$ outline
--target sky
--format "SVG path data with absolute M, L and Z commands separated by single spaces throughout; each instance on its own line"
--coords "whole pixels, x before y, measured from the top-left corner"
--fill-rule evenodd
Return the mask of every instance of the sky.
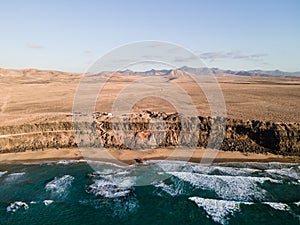
M 0 38 L 0 68 L 29 68 L 50 69 L 74 72 L 82 72 L 100 57 L 119 46 L 134 42 L 146 40 L 153 40 L 173 43 L 186 48 L 202 59 L 207 66 L 225 69 L 241 70 L 260 69 L 267 70 L 300 71 L 300 0 L 248 0 L 243 1 L 237 0 L 153 0 L 149 1 L 119 0 L 42 0 L 12 0 L 8 1 L 0 0 L 0 25 L 1 29 Z

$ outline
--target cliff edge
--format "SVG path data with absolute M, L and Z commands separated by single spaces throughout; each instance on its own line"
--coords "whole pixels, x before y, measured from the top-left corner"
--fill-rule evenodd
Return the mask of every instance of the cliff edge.
M 92 146 L 92 147 L 103 146 L 107 148 L 128 149 L 138 150 L 159 147 L 183 146 L 188 147 L 193 147 L 193 142 L 198 147 L 215 147 L 208 143 L 215 143 L 215 139 L 209 142 L 210 138 L 214 138 L 221 143 L 220 150 L 262 153 L 267 152 L 280 155 L 300 156 L 300 123 L 289 123 L 265 121 L 228 119 L 220 118 L 200 117 L 188 118 L 194 123 L 186 123 L 183 117 L 176 113 L 171 114 L 151 112 L 148 111 L 140 114 L 131 114 L 123 117 L 117 120 L 110 114 L 104 113 L 94 113 L 92 123 L 84 123 L 60 122 L 33 124 L 27 124 L 16 126 L 4 126 L 0 127 L 0 153 L 19 152 L 23 152 L 29 150 L 41 150 L 49 148 L 64 148 Z M 211 133 L 218 131 L 224 135 L 214 135 Z M 84 115 L 77 114 L 73 117 L 79 117 Z

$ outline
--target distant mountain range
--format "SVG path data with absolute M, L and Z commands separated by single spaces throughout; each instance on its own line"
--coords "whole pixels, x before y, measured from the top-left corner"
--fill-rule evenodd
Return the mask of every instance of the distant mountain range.
M 177 69 L 165 70 L 156 70 L 152 69 L 147 71 L 140 72 L 134 71 L 128 69 L 123 71 L 118 71 L 122 74 L 129 75 L 134 75 L 155 76 L 162 76 L 183 75 L 186 73 L 190 73 L 198 75 L 206 75 L 208 74 L 221 75 L 219 76 L 226 75 L 251 76 L 270 76 L 283 77 L 296 76 L 300 76 L 300 71 L 296 72 L 286 72 L 278 70 L 236 70 L 238 71 L 232 70 L 224 70 L 217 68 L 193 68 L 185 66 Z
M 220 70 L 222 71 L 221 73 L 237 75 L 246 76 L 300 76 L 300 71 L 294 72 L 286 72 L 278 70 L 252 70 L 242 71 L 244 70 L 239 71 L 225 70 Z M 219 69 L 211 69 L 214 71 L 219 71 Z
M 117 71 L 118 73 L 126 75 L 137 76 L 168 76 L 172 77 L 187 76 L 188 73 L 198 75 L 202 75 L 213 74 L 217 76 L 231 75 L 244 76 L 264 76 L 269 77 L 267 76 L 278 77 L 300 77 L 300 71 L 294 72 L 286 72 L 278 70 L 225 70 L 217 68 L 194 68 L 185 66 L 176 69 L 172 69 L 168 70 L 169 69 L 157 70 L 153 69 L 146 71 L 133 71 L 128 69 L 121 71 Z M 28 75 L 32 76 L 37 75 L 44 75 L 51 74 L 54 76 L 65 74 L 66 75 L 80 75 L 80 73 L 76 73 L 66 72 L 51 70 L 44 70 L 31 68 L 27 69 L 8 69 L 0 68 L 0 77 L 3 75 L 11 75 L 13 76 L 18 75 L 22 75 L 26 76 Z M 98 73 L 103 75 L 113 73 L 108 71 L 105 71 Z

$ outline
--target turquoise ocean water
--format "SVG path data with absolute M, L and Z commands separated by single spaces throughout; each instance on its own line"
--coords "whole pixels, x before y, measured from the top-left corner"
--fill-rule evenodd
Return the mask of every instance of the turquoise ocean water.
M 26 164 L 0 164 L 0 224 L 22 225 L 53 224 L 142 224 L 146 225 L 151 224 L 246 224 L 289 224 L 293 225 L 300 224 L 300 164 L 264 163 L 226 163 L 207 166 L 193 163 L 165 161 L 151 161 L 144 164 L 128 167 L 120 167 L 112 164 L 96 163 L 96 171 L 92 169 L 86 161 L 60 161 L 56 162 L 50 162 Z

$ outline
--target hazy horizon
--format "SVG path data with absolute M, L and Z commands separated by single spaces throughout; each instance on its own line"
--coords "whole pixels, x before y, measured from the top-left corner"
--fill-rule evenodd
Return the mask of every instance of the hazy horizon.
M 300 70 L 298 71 L 287 71 L 276 69 L 271 70 L 255 69 L 244 70 L 234 69 L 228 69 L 213 67 L 201 67 L 197 68 L 189 67 L 187 68 L 196 69 L 207 69 L 211 70 L 214 69 L 226 71 L 240 72 L 244 71 L 246 72 L 253 71 L 272 72 L 277 71 L 285 73 L 299 73 L 300 75 Z M 170 67 L 152 67 L 141 69 L 140 67 L 134 68 L 130 67 L 128 68 L 123 70 L 111 71 L 101 71 L 98 73 L 107 72 L 123 72 L 127 70 L 138 73 L 139 72 L 148 72 L 152 70 L 159 71 L 166 70 L 170 70 L 181 69 L 182 67 L 172 68 Z M 74 71 L 70 71 L 57 69 L 37 68 L 30 67 L 18 68 L 8 68 L 0 67 L 0 69 L 9 70 L 35 70 L 54 71 L 70 73 L 77 73 L 79 74 L 84 73 L 87 71 L 78 72 Z M 183 66 L 183 67 L 187 67 L 188 66 Z

